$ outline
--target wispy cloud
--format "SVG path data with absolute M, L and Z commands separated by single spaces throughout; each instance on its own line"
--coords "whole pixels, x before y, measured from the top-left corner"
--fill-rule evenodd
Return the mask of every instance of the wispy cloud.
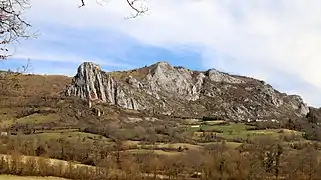
M 30 52 L 26 54 L 16 54 L 13 59 L 22 60 L 31 60 L 35 63 L 38 63 L 38 61 L 44 61 L 61 63 L 70 64 L 74 64 L 78 65 L 84 62 L 93 62 L 103 66 L 116 67 L 124 67 L 122 68 L 130 67 L 134 67 L 132 66 L 127 64 L 121 63 L 119 63 L 113 60 L 110 60 L 106 59 L 102 60 L 98 58 L 88 59 L 84 59 L 83 57 L 76 55 L 61 54 L 45 53 L 38 53 L 40 52 L 34 53 Z

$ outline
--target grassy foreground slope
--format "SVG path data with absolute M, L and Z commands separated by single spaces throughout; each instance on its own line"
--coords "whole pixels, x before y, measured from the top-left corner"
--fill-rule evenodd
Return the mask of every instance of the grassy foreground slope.
M 5 175 L 0 175 L 0 180 L 66 180 L 68 179 L 53 177 L 39 177 L 29 176 L 31 177 L 25 176 L 21 176 Z

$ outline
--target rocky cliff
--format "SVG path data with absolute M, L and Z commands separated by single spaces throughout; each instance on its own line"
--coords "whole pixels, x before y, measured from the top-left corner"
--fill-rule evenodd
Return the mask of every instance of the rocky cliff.
M 77 96 L 83 99 L 87 99 L 94 103 L 107 103 L 117 105 L 124 108 L 147 111 L 151 113 L 156 113 L 179 116 L 192 117 L 213 116 L 227 119 L 235 121 L 241 121 L 251 119 L 273 119 L 292 116 L 306 116 L 309 111 L 307 105 L 303 102 L 302 98 L 296 95 L 289 95 L 279 92 L 265 82 L 246 77 L 232 75 L 212 69 L 203 72 L 190 70 L 182 67 L 174 67 L 165 62 L 159 62 L 153 65 L 129 71 L 119 71 L 107 73 L 102 71 L 98 65 L 89 62 L 85 62 L 79 66 L 78 71 L 72 82 L 66 89 L 66 96 Z

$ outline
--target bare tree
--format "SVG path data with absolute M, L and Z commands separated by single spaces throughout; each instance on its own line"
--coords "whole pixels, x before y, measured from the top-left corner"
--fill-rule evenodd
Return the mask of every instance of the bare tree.
M 26 38 L 30 37 L 28 30 L 31 25 L 21 18 L 21 16 L 25 11 L 27 9 L 30 7 L 29 0 L 0 0 L 0 45 L 1 43 L 0 52 L 0 60 L 4 60 L 8 58 L 8 57 L 13 54 L 9 52 L 8 45 L 15 41 L 17 41 L 21 38 Z

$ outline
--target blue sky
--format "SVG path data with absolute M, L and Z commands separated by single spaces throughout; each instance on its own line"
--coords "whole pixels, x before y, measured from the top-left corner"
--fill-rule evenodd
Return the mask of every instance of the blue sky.
M 266 0 L 258 1 L 254 0 L 244 1 L 221 0 L 203 1 L 187 0 L 183 1 L 163 0 L 150 0 L 147 4 L 151 10 L 147 15 L 136 19 L 124 20 L 131 12 L 125 2 L 113 0 L 105 2 L 102 6 L 94 2 L 88 2 L 86 7 L 78 9 L 78 1 L 70 1 L 58 0 L 54 1 L 32 0 L 32 8 L 26 13 L 26 17 L 33 26 L 32 31 L 39 31 L 37 39 L 32 39 L 15 44 L 15 54 L 10 60 L 0 63 L 0 69 L 14 69 L 25 64 L 30 57 L 32 67 L 29 71 L 33 73 L 74 75 L 79 64 L 84 61 L 92 61 L 98 63 L 105 71 L 123 70 L 140 67 L 160 61 L 166 61 L 175 66 L 182 66 L 197 70 L 206 70 L 210 68 L 214 68 L 230 73 L 255 77 L 266 81 L 282 92 L 301 95 L 309 105 L 321 106 L 321 51 L 321 13 L 317 7 L 321 7 L 321 1 L 313 0 L 304 3 L 300 0 Z
M 176 66 L 182 65 L 188 68 L 198 70 L 203 70 L 201 64 L 192 61 L 201 61 L 201 56 L 199 53 L 184 49 L 184 45 L 172 50 L 156 46 L 144 44 L 125 34 L 110 30 L 92 29 L 79 29 L 67 26 L 52 24 L 41 24 L 36 28 L 40 32 L 36 39 L 22 40 L 16 46 L 15 55 L 7 61 L 1 64 L 1 69 L 15 69 L 24 65 L 29 61 L 31 66 L 28 72 L 39 74 L 59 74 L 71 76 L 75 74 L 77 68 L 82 61 L 90 61 L 95 62 L 101 66 L 106 71 L 123 70 L 140 67 L 152 64 L 158 61 L 166 61 Z

